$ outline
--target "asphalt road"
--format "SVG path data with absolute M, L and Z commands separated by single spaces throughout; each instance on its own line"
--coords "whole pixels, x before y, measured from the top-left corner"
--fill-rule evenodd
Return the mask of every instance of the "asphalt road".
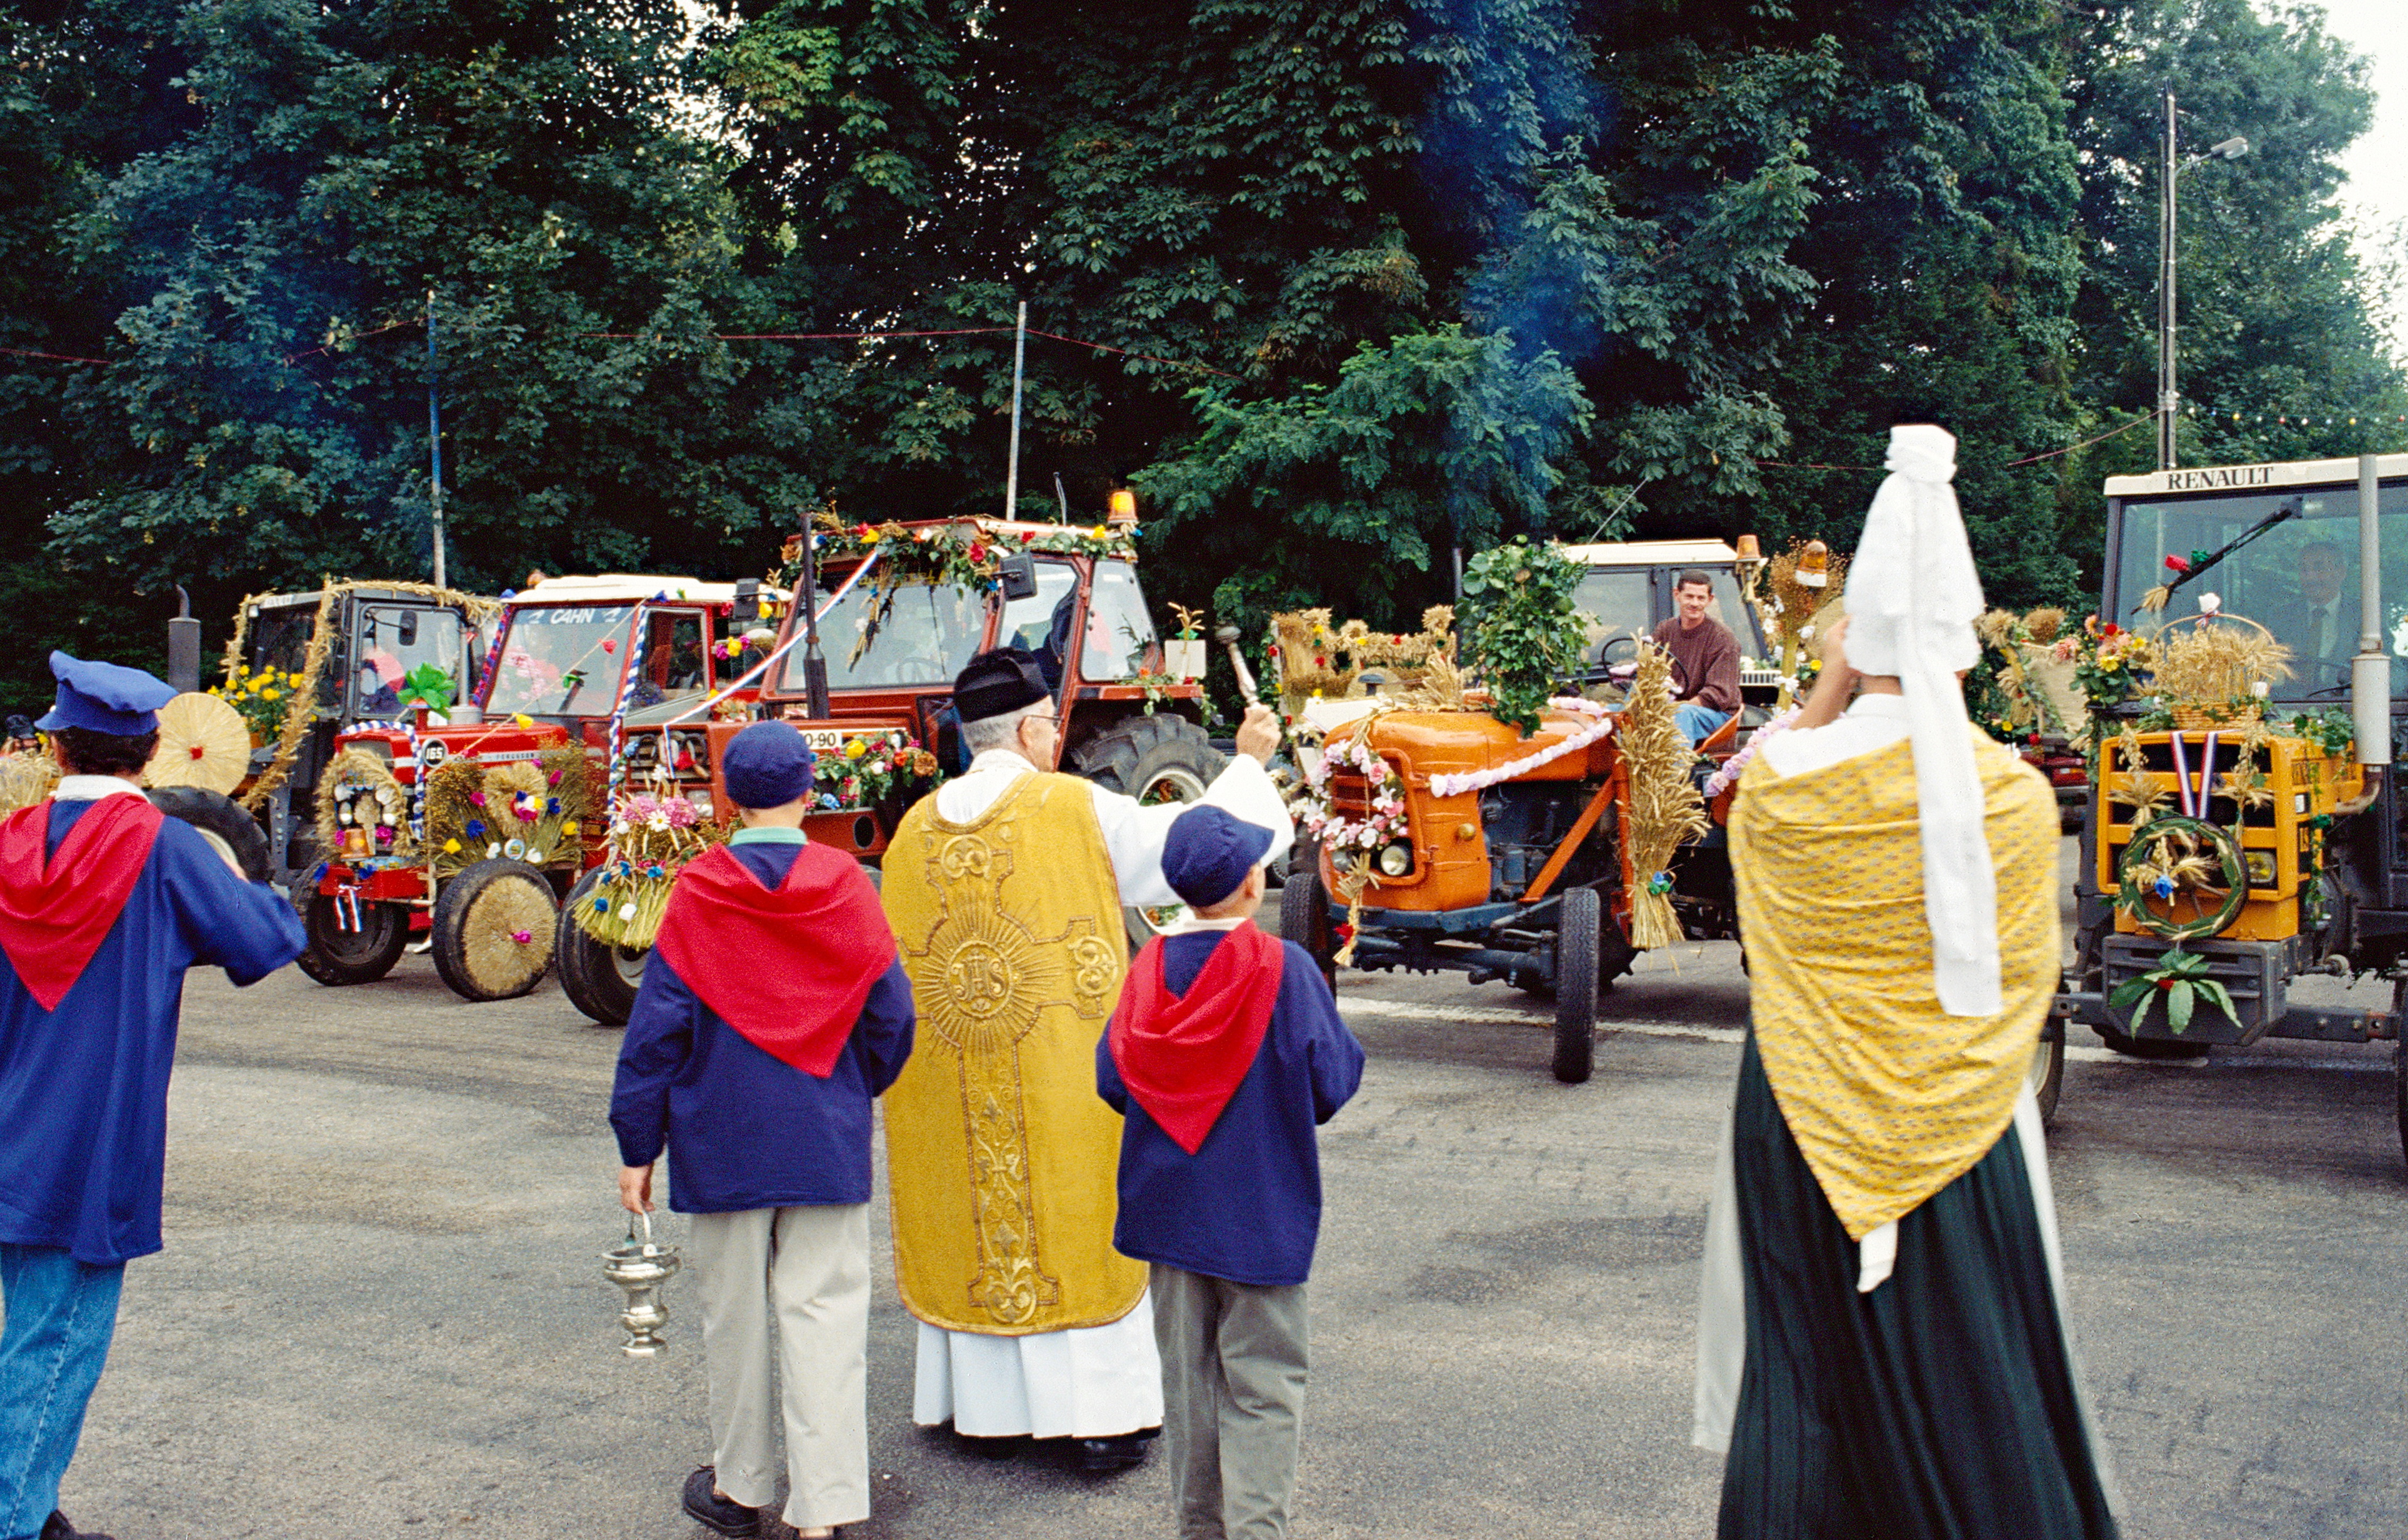
M 604 1107 L 619 1034 L 587 1025 L 552 987 L 508 1005 L 462 1004 L 414 957 L 382 985 L 326 991 L 290 970 L 247 991 L 194 975 L 172 1105 L 165 1252 L 130 1267 L 117 1343 L 63 1500 L 78 1522 L 130 1540 L 370 1539 L 449 1532 L 666 1540 L 702 1534 L 677 1513 L 678 1483 L 709 1455 L 691 1280 L 670 1285 L 672 1352 L 652 1363 L 624 1360 L 598 1256 L 622 1233 Z M 1315 1360 L 1297 1534 L 1327 1537 L 1710 1535 L 1720 1462 L 1687 1446 L 1695 1287 L 1713 1140 L 1735 1070 L 1746 991 L 1731 946 L 1653 955 L 1608 998 L 1596 1078 L 1581 1088 L 1553 1082 L 1541 1003 L 1452 979 L 1347 978 L 1341 1004 L 1371 1055 L 1363 1092 L 1324 1133 L 1328 1214 L 1312 1289 Z M 2078 1340 L 2136 1540 L 2251 1535 L 2398 1540 L 2408 1507 L 2408 1185 L 2393 1125 L 2388 1048 L 2280 1044 L 2180 1066 L 2120 1062 L 2079 1033 L 2051 1146 Z M 857 1539 L 1044 1536 L 1065 1540 L 1170 1533 L 1160 1464 L 1111 1478 L 1083 1477 L 1044 1448 L 998 1463 L 909 1425 L 911 1323 L 895 1300 L 880 1233 L 868 1391 L 877 1514 Z

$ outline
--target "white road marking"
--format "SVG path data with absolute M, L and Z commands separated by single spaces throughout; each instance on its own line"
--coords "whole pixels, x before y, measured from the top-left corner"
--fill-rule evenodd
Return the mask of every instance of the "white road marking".
M 2103 1047 L 2069 1044 L 2065 1055 L 2070 1062 L 2117 1064 L 2139 1068 L 2179 1070 L 2282 1068 L 2365 1073 L 2391 1073 L 2392 1065 L 2379 1058 L 2312 1060 L 2259 1055 L 2217 1055 L 2189 1060 L 2146 1060 L 2121 1054 Z M 1339 1002 L 1341 1016 L 1361 1015 L 1420 1020 L 1504 1024 L 1543 1029 L 1553 1027 L 1549 1016 L 1497 1007 L 1443 1007 L 1341 992 Z M 1705 1025 L 1599 1020 L 1596 1026 L 1600 1033 L 1623 1033 L 1657 1037 L 1700 1040 L 1736 1046 L 1745 1041 L 1743 1030 Z

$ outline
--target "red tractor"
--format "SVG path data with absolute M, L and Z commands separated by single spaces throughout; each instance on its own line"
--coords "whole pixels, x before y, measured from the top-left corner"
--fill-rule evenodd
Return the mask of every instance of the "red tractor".
M 810 640 L 800 598 L 791 608 L 762 674 L 753 712 L 794 721 L 820 754 L 821 809 L 806 820 L 807 837 L 853 854 L 875 870 L 900 813 L 940 778 L 968 765 L 950 700 L 953 677 L 979 652 L 1015 644 L 1037 652 L 1055 688 L 1062 734 L 1056 767 L 1145 801 L 1193 801 L 1226 763 L 1206 734 L 1201 683 L 1168 675 L 1137 575 L 1135 541 L 1123 531 L 963 519 L 818 531 L 816 573 L 799 573 L 798 592 L 827 592 L 816 606 L 825 682 L 825 710 L 812 711 Z M 563 988 L 581 1011 L 606 1024 L 626 1020 L 674 864 L 623 848 L 581 882 L 560 919 L 558 950 Z M 647 820 L 665 820 L 664 800 L 682 799 L 713 820 L 726 809 L 719 753 L 751 715 L 706 721 L 699 716 L 629 725 L 622 782 L 651 800 Z M 1161 918 L 1130 910 L 1129 924 L 1140 931 Z M 645 831 L 628 827 L 625 845 L 641 845 Z M 688 854 L 695 843 L 654 831 Z
M 305 973 L 329 986 L 381 979 L 406 949 L 431 950 L 442 979 L 465 999 L 492 1000 L 527 993 L 551 967 L 559 898 L 602 854 L 613 750 L 710 698 L 742 653 L 740 633 L 759 599 L 758 584 L 713 584 L 672 578 L 616 576 L 550 580 L 512 597 L 497 620 L 473 703 L 442 717 L 423 711 L 341 734 L 320 781 L 317 802 L 319 864 L 303 914 L 310 943 L 300 961 Z M 680 735 L 673 754 L 699 742 L 700 733 Z

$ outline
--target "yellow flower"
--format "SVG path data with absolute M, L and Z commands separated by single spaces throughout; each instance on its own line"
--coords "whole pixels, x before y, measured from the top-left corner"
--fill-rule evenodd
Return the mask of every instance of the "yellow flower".
M 865 757 L 867 750 L 866 743 L 858 738 L 848 743 L 844 750 L 844 757 L 850 760 L 857 760 Z
M 531 717 L 522 713 L 514 716 L 513 720 L 516 725 L 523 728 L 531 728 L 535 725 Z
M 1103 539 L 1108 537 L 1108 532 L 1106 526 L 1094 526 L 1090 532 L 1091 536 L 1097 539 Z
M 448 853 L 457 853 L 463 848 L 457 838 L 447 839 L 443 848 Z
M 564 834 L 573 837 L 580 833 L 580 823 L 575 820 L 568 820 L 563 825 Z
M 261 694 L 265 700 L 273 701 L 280 697 L 281 692 L 273 688 L 262 690 Z

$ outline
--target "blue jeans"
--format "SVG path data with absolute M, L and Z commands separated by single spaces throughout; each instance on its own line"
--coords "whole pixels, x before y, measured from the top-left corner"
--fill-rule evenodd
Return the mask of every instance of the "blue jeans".
M 1679 704 L 1676 707 L 1676 724 L 1694 749 L 1729 720 L 1730 713 L 1718 711 L 1692 701 Z
M 98 1267 L 78 1262 L 64 1248 L 0 1243 L 0 1536 L 7 1540 L 36 1540 L 57 1504 L 58 1488 L 79 1442 L 86 1406 L 98 1382 L 113 1333 L 123 1272 L 122 1263 Z

